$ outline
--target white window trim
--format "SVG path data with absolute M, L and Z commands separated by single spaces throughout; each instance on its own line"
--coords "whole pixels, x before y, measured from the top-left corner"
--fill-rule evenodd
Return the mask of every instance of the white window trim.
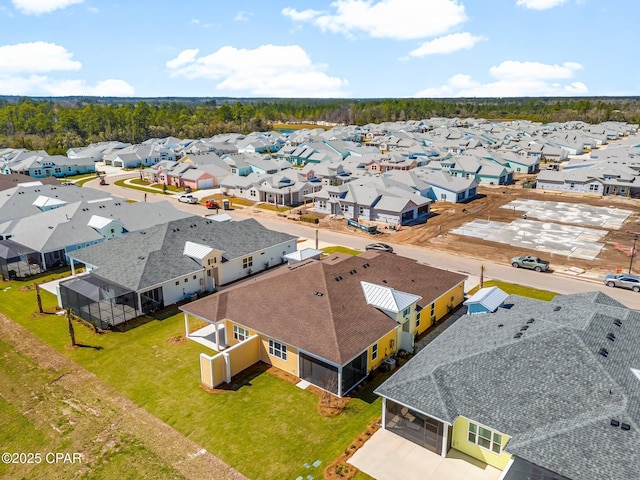
M 376 343 L 372 345 L 372 354 L 371 356 L 372 360 L 376 360 L 378 356 L 378 343 Z
M 499 455 L 502 453 L 502 444 L 503 434 L 499 433 L 493 429 L 487 427 L 478 423 L 473 422 L 469 420 L 468 429 L 467 441 L 475 444 L 480 447 L 493 453 Z M 491 436 L 491 440 L 480 436 L 480 430 L 481 428 L 490 432 Z M 485 447 L 478 442 L 480 438 L 488 441 L 490 445 L 489 447 Z M 500 442 L 496 442 L 496 436 L 500 436 Z M 470 427 L 475 426 L 476 432 L 474 433 Z M 494 451 L 494 446 L 498 446 L 498 451 Z M 474 440 L 469 439 L 473 434 Z
M 287 360 L 287 348 L 285 344 L 269 339 L 269 355 L 279 358 L 285 361 Z
M 249 330 L 244 328 L 237 325 L 233 325 L 233 338 L 241 342 L 245 340 L 249 337 Z

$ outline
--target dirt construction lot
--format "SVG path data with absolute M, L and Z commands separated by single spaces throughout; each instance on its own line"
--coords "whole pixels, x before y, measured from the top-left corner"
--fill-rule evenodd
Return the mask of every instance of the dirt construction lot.
M 501 263 L 508 264 L 513 256 L 533 254 L 549 260 L 553 269 L 577 267 L 595 274 L 605 274 L 621 269 L 625 272 L 628 268 L 635 231 L 640 235 L 640 200 L 620 197 L 594 197 L 578 194 L 548 192 L 532 189 L 524 189 L 518 184 L 512 186 L 502 187 L 479 187 L 479 197 L 463 205 L 443 202 L 434 202 L 431 206 L 432 215 L 425 224 L 403 227 L 397 232 L 379 227 L 380 234 L 374 237 L 347 226 L 343 218 L 326 218 L 321 220 L 321 226 L 334 230 L 342 231 L 370 238 L 374 241 L 417 245 Z M 501 208 L 513 201 L 522 199 L 543 201 L 564 202 L 601 207 L 622 209 L 632 211 L 618 230 L 599 226 L 606 234 L 598 241 L 604 245 L 594 260 L 588 260 L 555 253 L 537 252 L 532 249 L 455 234 L 450 232 L 477 219 L 487 220 L 494 222 L 510 223 L 523 218 L 523 212 L 509 208 Z M 638 262 L 638 270 L 633 270 L 640 273 L 640 262 Z M 583 223 L 579 226 L 593 228 Z M 528 220 L 536 220 L 530 216 Z

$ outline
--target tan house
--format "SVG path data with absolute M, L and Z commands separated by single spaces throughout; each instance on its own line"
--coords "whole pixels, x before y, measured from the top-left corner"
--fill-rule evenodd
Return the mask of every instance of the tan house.
M 219 354 L 212 356 L 201 354 L 201 379 L 203 384 L 212 388 L 226 382 L 249 366 L 259 361 L 275 366 L 336 395 L 343 396 L 365 379 L 368 373 L 400 350 L 412 351 L 415 337 L 424 331 L 463 301 L 465 276 L 420 264 L 414 260 L 387 253 L 370 251 L 357 256 L 334 254 L 323 260 L 310 259 L 256 278 L 183 306 L 187 336 L 194 339 L 199 336 L 189 326 L 197 320 L 207 322 L 214 348 Z

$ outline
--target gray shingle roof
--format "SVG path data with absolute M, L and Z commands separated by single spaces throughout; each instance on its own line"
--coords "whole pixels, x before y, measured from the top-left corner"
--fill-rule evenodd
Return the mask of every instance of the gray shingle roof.
M 640 381 L 630 369 L 640 367 L 640 313 L 632 311 L 600 292 L 555 297 L 551 303 L 511 296 L 504 302 L 511 308 L 501 308 L 494 314 L 469 315 L 461 318 L 375 391 L 379 394 L 395 400 L 450 423 L 461 415 L 496 429 L 512 437 L 504 450 L 532 463 L 572 479 L 621 479 L 636 478 L 640 469 Z M 609 426 L 612 418 L 631 425 L 630 432 Z M 598 354 L 601 348 L 607 348 L 608 357 Z M 615 340 L 607 339 L 609 333 L 615 334 Z
M 200 217 L 192 216 L 124 235 L 84 249 L 72 252 L 71 256 L 79 261 L 99 267 L 95 272 L 98 276 L 134 290 L 140 290 L 202 269 L 195 261 L 183 254 L 185 242 L 192 241 L 224 251 L 223 260 L 237 258 L 295 238 L 287 234 L 266 229 L 255 220 L 249 219 L 238 222 L 216 222 Z

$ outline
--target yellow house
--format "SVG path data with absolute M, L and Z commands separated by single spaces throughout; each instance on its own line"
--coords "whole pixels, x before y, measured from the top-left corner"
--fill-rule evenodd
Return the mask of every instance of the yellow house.
M 463 301 L 464 276 L 420 264 L 413 260 L 388 253 L 369 251 L 358 256 L 334 255 L 323 260 L 310 260 L 279 269 L 183 306 L 187 337 L 199 341 L 206 337 L 211 347 L 219 353 L 213 356 L 201 355 L 201 378 L 203 384 L 213 387 L 225 382 L 251 364 L 260 361 L 276 367 L 338 396 L 343 396 L 365 380 L 370 371 L 377 368 L 400 350 L 413 351 L 414 338 Z M 209 324 L 204 328 L 192 333 L 190 325 L 197 320 Z
M 605 478 L 619 480 L 638 477 L 640 469 L 640 435 L 638 431 L 640 395 L 638 385 L 640 378 L 640 324 L 638 314 L 599 291 L 559 296 L 548 302 L 509 295 L 503 307 L 492 313 L 463 315 L 374 391 L 382 397 L 382 427 L 444 458 L 453 449 L 502 471 L 500 479 L 511 480 L 527 478 L 563 480 Z M 399 466 L 398 477 L 403 477 Z

